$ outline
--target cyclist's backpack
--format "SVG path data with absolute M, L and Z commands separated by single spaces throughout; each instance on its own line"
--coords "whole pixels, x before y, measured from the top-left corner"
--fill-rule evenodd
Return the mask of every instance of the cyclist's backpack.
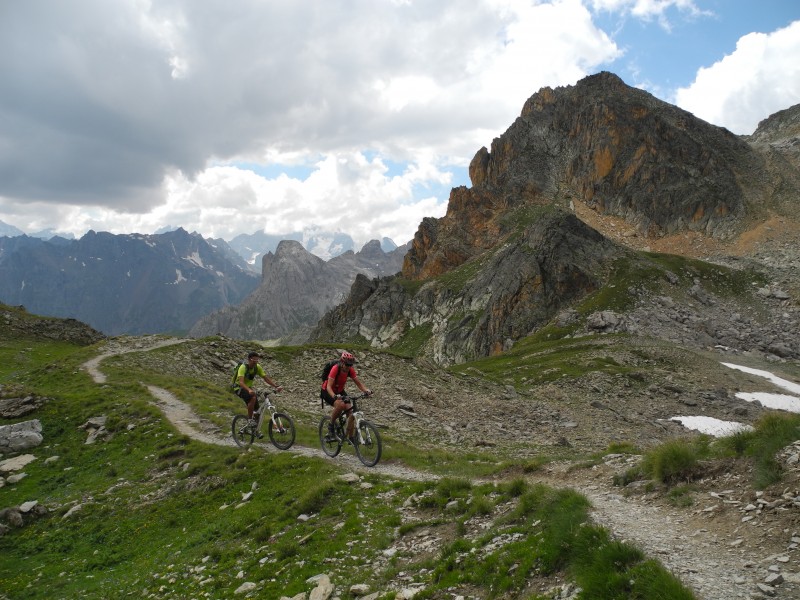
M 238 362 L 233 371 L 232 376 L 231 383 L 230 387 L 232 391 L 236 391 L 238 384 L 238 373 L 240 366 L 248 364 L 244 361 Z M 251 372 L 255 376 L 256 371 L 255 369 Z M 247 367 L 245 373 L 245 375 L 249 374 L 248 373 Z
M 327 380 L 329 376 L 331 369 L 339 362 L 338 359 L 334 359 L 327 362 L 323 367 L 321 374 L 321 379 L 323 382 Z

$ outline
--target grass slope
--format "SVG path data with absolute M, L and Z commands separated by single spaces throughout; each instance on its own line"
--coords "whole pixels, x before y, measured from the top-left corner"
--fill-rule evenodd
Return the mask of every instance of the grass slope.
M 178 434 L 151 402 L 144 384 L 167 385 L 185 391 L 184 400 L 195 399 L 198 411 L 214 411 L 212 398 L 222 391 L 173 369 L 170 373 L 126 369 L 125 354 L 101 366 L 109 381 L 98 386 L 80 366 L 99 349 L 5 335 L 0 353 L 0 380 L 5 390 L 17 390 L 49 399 L 32 417 L 40 419 L 46 441 L 30 452 L 37 458 L 25 468 L 26 478 L 0 489 L 1 509 L 36 500 L 50 511 L 0 536 L 0 594 L 13 599 L 64 598 L 228 598 L 244 581 L 256 584 L 249 597 L 278 598 L 309 591 L 308 578 L 328 572 L 342 597 L 353 583 L 362 583 L 392 599 L 407 573 L 415 573 L 422 589 L 414 598 L 451 598 L 455 594 L 484 598 L 546 598 L 545 592 L 565 579 L 583 587 L 581 598 L 693 598 L 691 594 L 658 564 L 631 547 L 611 540 L 607 532 L 589 524 L 587 499 L 574 492 L 530 485 L 520 478 L 495 483 L 471 483 L 471 477 L 446 477 L 430 483 L 396 481 L 373 474 L 363 475 L 357 483 L 341 477 L 334 462 L 294 455 L 203 444 Z M 443 550 L 428 554 L 416 550 L 412 538 L 424 528 L 445 540 Z M 84 422 L 104 414 L 111 437 L 88 444 Z M 402 451 L 410 463 L 424 464 L 434 458 L 430 452 L 416 457 L 407 445 Z M 299 443 L 315 444 L 313 431 L 300 431 Z M 469 460 L 461 460 L 457 470 L 468 471 Z M 489 528 L 475 528 L 478 521 L 492 523 Z

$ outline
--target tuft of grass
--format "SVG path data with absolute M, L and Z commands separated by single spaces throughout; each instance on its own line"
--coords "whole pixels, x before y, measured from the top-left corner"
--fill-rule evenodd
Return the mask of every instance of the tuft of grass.
M 527 482 L 522 478 L 515 478 L 515 479 L 501 484 L 499 489 L 501 493 L 509 497 L 515 498 L 524 494 L 528 488 Z
M 297 512 L 297 515 L 303 514 L 318 513 L 327 505 L 333 495 L 336 488 L 335 484 L 331 481 L 323 480 L 310 487 L 296 501 L 294 508 Z
M 433 494 L 422 498 L 419 505 L 428 508 L 437 508 L 440 510 L 444 509 L 448 504 L 454 501 L 458 501 L 458 505 L 459 510 L 463 508 L 472 486 L 469 480 L 457 478 L 446 477 L 441 479 L 436 483 Z
M 694 505 L 693 490 L 690 485 L 679 485 L 670 489 L 667 495 L 669 502 L 675 506 L 685 508 Z
M 698 463 L 698 455 L 695 449 L 682 440 L 671 440 L 645 453 L 642 463 L 642 471 L 647 474 L 653 479 L 669 485 L 681 481 L 688 481 L 695 475 Z
M 679 581 L 655 561 L 647 559 L 640 550 L 627 544 L 611 539 L 607 531 L 601 528 L 584 528 L 579 533 L 575 542 L 574 559 L 570 568 L 576 582 L 582 589 L 581 598 L 596 600 L 626 600 L 632 598 L 653 598 L 677 600 L 692 600 L 695 596 L 682 586 Z
M 640 449 L 633 444 L 624 440 L 623 442 L 615 442 L 610 444 L 604 454 L 606 455 L 611 454 L 623 454 L 636 455 L 640 453 Z
M 721 451 L 728 451 L 733 453 L 737 456 L 750 458 L 754 464 L 754 478 L 753 483 L 756 488 L 762 489 L 780 481 L 783 475 L 782 468 L 776 458 L 777 451 L 800 438 L 800 414 L 768 413 L 757 422 L 752 431 L 742 431 L 717 441 Z

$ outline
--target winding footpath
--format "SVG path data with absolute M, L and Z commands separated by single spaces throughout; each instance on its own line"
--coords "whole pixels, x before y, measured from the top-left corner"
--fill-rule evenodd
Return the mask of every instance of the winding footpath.
M 570 480 L 569 475 L 556 476 L 546 473 L 529 475 L 528 480 L 558 487 L 570 487 L 587 497 L 591 503 L 593 520 L 610 531 L 616 538 L 635 545 L 648 555 L 657 559 L 696 594 L 698 600 L 723 600 L 761 598 L 766 597 L 757 591 L 758 572 L 770 565 L 757 566 L 739 553 L 730 544 L 687 522 L 683 513 L 644 503 L 637 499 L 623 496 L 607 482 Z M 235 446 L 230 435 L 220 439 L 217 426 L 198 417 L 191 407 L 163 388 L 146 385 L 153 402 L 180 433 L 200 442 L 225 446 Z M 364 467 L 353 454 L 343 453 L 333 459 L 326 457 L 319 449 L 294 445 L 289 451 L 303 456 L 335 461 L 343 467 L 356 472 L 378 473 L 396 479 L 419 481 L 434 481 L 440 476 L 392 464 L 381 463 L 371 468 Z M 104 358 L 120 353 L 142 351 L 182 342 L 178 339 L 135 344 L 128 346 L 114 345 L 82 366 L 97 384 L 105 383 L 106 379 L 99 367 Z M 268 442 L 253 444 L 257 449 L 269 452 L 281 452 Z M 772 598 L 788 598 L 797 596 L 782 595 L 779 587 Z

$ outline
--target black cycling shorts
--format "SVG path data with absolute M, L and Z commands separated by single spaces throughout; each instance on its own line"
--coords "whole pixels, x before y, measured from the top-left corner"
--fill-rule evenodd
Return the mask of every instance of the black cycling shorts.
M 333 406 L 334 402 L 334 397 L 329 394 L 326 388 L 321 389 L 320 397 L 323 401 L 323 402 L 329 406 Z M 348 392 L 344 391 L 340 393 L 340 396 L 346 397 Z
M 248 405 L 250 401 L 250 397 L 249 393 L 242 388 L 240 388 L 234 392 L 236 395 L 241 398 L 245 405 Z M 256 400 L 254 411 L 259 411 L 259 403 L 256 398 Z M 256 397 L 257 398 L 257 394 Z

